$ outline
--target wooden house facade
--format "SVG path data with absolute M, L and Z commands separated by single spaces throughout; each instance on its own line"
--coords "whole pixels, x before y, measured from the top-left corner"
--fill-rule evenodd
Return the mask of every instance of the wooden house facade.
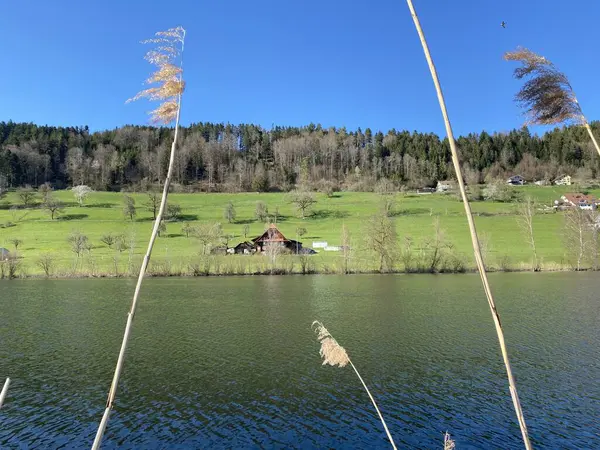
M 253 239 L 252 242 L 256 252 L 262 253 L 270 245 L 278 246 L 292 253 L 299 253 L 302 249 L 302 243 L 298 241 L 286 238 L 277 228 L 274 224 L 271 224 L 267 230 L 261 235 Z

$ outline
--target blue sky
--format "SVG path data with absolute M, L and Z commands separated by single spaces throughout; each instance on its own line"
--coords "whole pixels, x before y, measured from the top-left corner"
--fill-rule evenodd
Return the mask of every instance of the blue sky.
M 240 0 L 159 2 L 135 0 L 104 0 L 100 2 L 28 0 L 4 1 L 0 9 L 0 34 L 3 64 L 0 73 L 0 119 L 56 125 L 89 125 L 93 131 L 129 124 L 148 124 L 146 112 L 153 106 L 145 102 L 125 105 L 124 101 L 137 92 L 151 68 L 142 58 L 146 48 L 138 43 L 156 31 L 179 25 L 186 27 L 185 77 L 188 83 L 181 116 L 184 124 L 201 121 L 286 125 L 303 125 L 313 122 L 324 126 L 369 127 L 375 130 L 403 129 L 443 133 L 443 125 L 433 87 L 417 36 L 404 0 L 319 0 L 289 1 L 261 0 L 250 2 Z M 463 134 L 473 131 L 504 131 L 520 126 L 524 120 L 512 99 L 519 85 L 512 77 L 512 65 L 502 60 L 502 53 L 523 44 L 551 59 L 568 74 L 589 119 L 600 119 L 600 91 L 596 84 L 600 61 L 595 57 L 600 34 L 596 19 L 600 14 L 599 0 L 574 0 L 568 4 L 554 0 L 414 0 L 442 80 L 455 132 Z M 502 20 L 507 21 L 507 29 L 499 27 Z

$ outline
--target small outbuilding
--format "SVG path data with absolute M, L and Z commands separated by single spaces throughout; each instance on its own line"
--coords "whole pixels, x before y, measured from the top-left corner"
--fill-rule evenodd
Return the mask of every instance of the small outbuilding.
M 521 186 L 525 184 L 525 181 L 523 177 L 519 175 L 516 175 L 512 176 L 507 180 L 507 184 L 515 186 Z
M 255 249 L 253 243 L 249 242 L 241 242 L 232 249 L 234 254 L 250 254 L 254 253 Z
M 443 180 L 438 182 L 436 187 L 436 191 L 440 193 L 452 191 L 454 191 L 456 188 L 457 183 L 455 181 L 451 180 Z
M 0 247 L 0 261 L 8 260 L 10 257 L 10 252 L 8 249 Z

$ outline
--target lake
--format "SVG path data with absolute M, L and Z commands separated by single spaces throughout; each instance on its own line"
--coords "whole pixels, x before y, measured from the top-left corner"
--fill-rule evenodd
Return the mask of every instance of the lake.
M 443 432 L 450 431 L 458 449 L 523 449 L 491 316 L 477 275 L 360 275 L 348 276 L 228 277 L 224 278 L 146 279 L 117 397 L 104 441 L 103 449 L 284 448 L 389 448 L 383 428 L 353 369 L 322 367 L 311 322 L 318 318 L 347 351 L 375 396 L 399 448 L 442 449 Z M 13 381 L 4 407 L 0 412 L 0 448 L 55 449 L 90 448 L 103 411 L 122 336 L 134 284 L 132 280 L 20 280 L 0 282 L 0 380 L 9 375 Z M 594 273 L 521 274 L 491 274 L 523 409 L 534 448 L 600 449 L 600 277 Z

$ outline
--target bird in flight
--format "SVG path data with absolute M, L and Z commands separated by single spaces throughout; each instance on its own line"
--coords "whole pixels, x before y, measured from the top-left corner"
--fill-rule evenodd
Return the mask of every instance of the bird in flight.
M 502 28 L 506 28 L 506 23 L 507 22 L 503 21 L 501 23 Z

